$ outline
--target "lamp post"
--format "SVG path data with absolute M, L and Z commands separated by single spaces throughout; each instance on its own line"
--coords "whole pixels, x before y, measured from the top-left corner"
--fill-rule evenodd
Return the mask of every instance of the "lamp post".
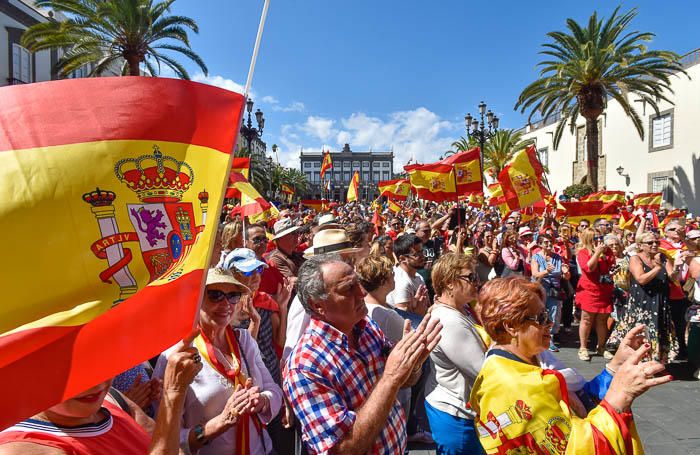
M 487 140 L 492 138 L 498 129 L 499 119 L 491 110 L 486 111 L 487 105 L 482 100 L 478 106 L 478 117 L 473 117 L 469 112 L 465 117 L 465 124 L 468 138 L 474 138 L 479 142 L 480 150 L 480 158 L 481 172 L 484 172 L 483 159 L 484 147 Z
M 262 136 L 265 120 L 263 112 L 259 109 L 256 110 L 254 114 L 257 124 L 257 128 L 253 127 L 252 118 L 252 112 L 254 103 L 250 98 L 246 102 L 246 108 L 248 116 L 247 121 L 243 122 L 240 132 L 242 136 L 246 139 L 248 151 L 252 156 L 252 144 L 253 140 Z

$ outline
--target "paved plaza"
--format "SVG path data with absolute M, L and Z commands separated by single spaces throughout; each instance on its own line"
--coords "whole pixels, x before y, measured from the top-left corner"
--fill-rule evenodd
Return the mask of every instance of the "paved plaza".
M 635 401 L 633 408 L 638 431 L 643 442 L 647 455 L 700 455 L 700 382 L 692 377 L 693 370 L 685 363 L 673 363 L 668 366 L 669 372 L 676 378 L 673 382 L 653 389 Z M 577 358 L 578 344 L 576 332 L 578 327 L 572 327 L 572 331 L 566 335 L 559 357 L 566 365 L 575 367 L 589 380 L 600 372 L 606 361 L 601 357 L 593 356 L 591 362 L 582 362 Z M 426 455 L 435 453 L 434 447 L 425 445 L 412 445 L 410 453 L 416 455 Z

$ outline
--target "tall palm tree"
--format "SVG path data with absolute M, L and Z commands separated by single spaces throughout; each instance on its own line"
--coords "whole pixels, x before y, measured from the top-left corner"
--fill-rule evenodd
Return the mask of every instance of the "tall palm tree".
M 540 52 L 547 56 L 547 60 L 540 62 L 540 78 L 528 85 L 522 92 L 515 107 L 523 112 L 530 110 L 530 119 L 537 113 L 543 118 L 560 112 L 561 119 L 555 131 L 553 141 L 554 149 L 558 147 L 567 122 L 573 135 L 579 115 L 586 119 L 587 158 L 588 170 L 587 181 L 594 189 L 598 190 L 598 130 L 597 119 L 605 111 L 609 97 L 619 104 L 635 126 L 640 138 L 644 139 L 644 127 L 641 118 L 630 102 L 630 93 L 649 105 L 659 114 L 658 103 L 662 100 L 672 103 L 665 95 L 665 91 L 672 92 L 669 77 L 677 72 L 684 72 L 677 54 L 669 51 L 649 51 L 644 43 L 653 39 L 654 33 L 631 31 L 627 28 L 637 13 L 636 9 L 620 15 L 618 6 L 607 20 L 599 20 L 595 11 L 591 16 L 587 26 L 582 26 L 572 19 L 567 19 L 568 32 L 555 31 L 547 34 L 553 41 L 542 45 L 546 49 Z
M 191 18 L 169 14 L 171 6 L 175 0 L 165 0 L 157 2 L 153 0 L 37 0 L 35 5 L 66 14 L 67 19 L 63 21 L 51 21 L 34 25 L 24 32 L 21 44 L 34 52 L 49 49 L 61 49 L 65 51 L 57 63 L 58 74 L 65 76 L 86 64 L 92 66 L 89 76 L 98 76 L 112 71 L 120 65 L 121 75 L 139 76 L 142 63 L 146 70 L 152 76 L 159 74 L 162 65 L 169 67 L 181 79 L 189 79 L 189 74 L 179 61 L 162 51 L 169 51 L 181 54 L 195 62 L 206 75 L 208 70 L 202 59 L 190 47 L 187 29 L 198 34 L 198 26 Z
M 493 169 L 494 175 L 498 175 L 508 161 L 512 158 L 514 154 L 533 142 L 532 140 L 522 140 L 523 132 L 511 129 L 502 129 L 496 131 L 490 139 L 485 144 L 483 157 L 485 170 Z

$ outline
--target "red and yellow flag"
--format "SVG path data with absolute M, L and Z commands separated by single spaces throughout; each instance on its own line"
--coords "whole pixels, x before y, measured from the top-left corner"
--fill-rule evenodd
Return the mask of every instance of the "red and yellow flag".
M 527 207 L 541 200 L 549 193 L 542 183 L 543 168 L 537 156 L 534 146 L 531 146 L 521 151 L 517 152 L 505 166 L 498 176 L 498 180 L 503 190 L 505 200 L 511 210 L 517 210 L 521 208 Z
M 221 208 L 237 128 L 245 99 L 241 95 L 211 86 L 173 79 L 141 77 L 73 79 L 0 88 L 0 235 L 5 240 L 0 268 L 0 284 L 5 296 L 0 315 L 0 428 L 6 427 L 81 392 L 161 352 L 181 339 L 193 326 L 219 217 L 207 215 L 208 207 Z
M 623 230 L 636 231 L 635 223 L 638 219 L 638 216 L 632 213 L 625 210 L 621 210 L 620 213 L 620 218 L 618 222 L 618 226 Z
M 380 195 L 381 196 L 386 196 L 392 199 L 400 201 L 406 200 L 410 192 L 410 184 L 409 179 L 396 179 L 392 180 L 381 181 L 377 183 Z
M 561 202 L 561 205 L 566 209 L 567 221 L 572 224 L 579 224 L 583 219 L 588 220 L 592 224 L 596 219 L 601 218 L 611 220 L 613 216 L 618 215 L 619 204 L 615 202 L 605 203 L 601 201 L 576 201 L 574 202 Z
M 633 203 L 635 208 L 640 208 L 646 210 L 659 210 L 662 200 L 662 193 L 658 192 L 656 193 L 643 193 L 635 195 L 633 199 Z
M 674 209 L 667 213 L 667 214 L 664 218 L 659 224 L 659 229 L 664 229 L 667 224 L 672 221 L 678 221 L 681 225 L 685 225 L 685 213 L 679 209 Z
M 334 168 L 333 167 L 330 151 L 323 153 L 323 159 L 321 168 L 320 173 L 320 179 L 323 180 L 326 172 L 330 169 Z
M 239 212 L 241 216 L 247 217 L 251 223 L 257 223 L 261 221 L 268 221 L 278 217 L 279 213 L 276 207 L 269 202 L 263 197 L 259 193 L 249 181 L 240 173 L 236 173 L 229 179 L 229 188 L 233 188 L 241 194 L 241 203 Z
M 505 201 L 505 197 L 500 183 L 495 183 L 488 186 L 488 190 L 490 194 L 488 202 L 488 206 L 496 206 L 500 213 L 503 218 L 510 210 L 506 202 Z
M 415 190 L 418 196 L 423 199 L 439 202 L 447 200 L 457 200 L 458 196 L 475 192 L 482 191 L 482 182 L 479 158 L 480 153 L 478 148 L 458 153 L 435 163 L 420 165 L 411 165 L 403 167 L 409 175 L 411 185 Z
M 229 180 L 229 184 L 225 194 L 225 198 L 234 198 L 241 199 L 241 193 L 232 186 L 233 182 L 233 176 L 236 174 L 241 174 L 247 179 L 249 179 L 250 161 L 250 157 L 235 157 L 232 159 L 232 163 Z
M 282 193 L 291 195 L 295 194 L 295 192 L 294 188 L 288 185 L 282 183 L 281 188 Z
M 300 203 L 305 206 L 318 212 L 322 212 L 328 210 L 328 201 L 324 199 L 319 200 L 301 200 Z
M 355 171 L 349 185 L 346 198 L 348 203 L 350 202 L 358 200 L 359 192 L 359 171 Z
M 601 201 L 605 203 L 616 203 L 619 205 L 624 205 L 626 202 L 625 192 L 621 191 L 599 191 L 588 195 L 580 199 L 580 201 Z
M 388 203 L 387 207 L 391 212 L 395 214 L 401 212 L 402 210 L 402 206 L 391 199 L 388 199 Z

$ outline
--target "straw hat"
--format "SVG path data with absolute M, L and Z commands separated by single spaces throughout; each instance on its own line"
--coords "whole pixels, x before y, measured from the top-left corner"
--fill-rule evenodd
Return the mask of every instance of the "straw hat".
M 242 293 L 246 293 L 250 292 L 250 289 L 238 281 L 233 275 L 230 271 L 220 268 L 210 268 L 207 273 L 206 285 L 219 284 L 229 284 L 234 286 L 236 290 Z
M 358 248 L 353 248 L 345 230 L 341 229 L 325 229 L 318 232 L 313 238 L 313 245 L 304 251 L 304 256 L 308 258 L 317 255 L 329 253 L 354 253 L 361 250 Z
M 275 233 L 273 240 L 281 238 L 294 232 L 299 229 L 299 226 L 295 225 L 292 219 L 288 218 L 282 218 L 274 224 L 273 229 Z
M 533 234 L 532 230 L 528 227 L 526 226 L 524 226 L 519 229 L 518 234 L 520 236 L 533 235 Z

